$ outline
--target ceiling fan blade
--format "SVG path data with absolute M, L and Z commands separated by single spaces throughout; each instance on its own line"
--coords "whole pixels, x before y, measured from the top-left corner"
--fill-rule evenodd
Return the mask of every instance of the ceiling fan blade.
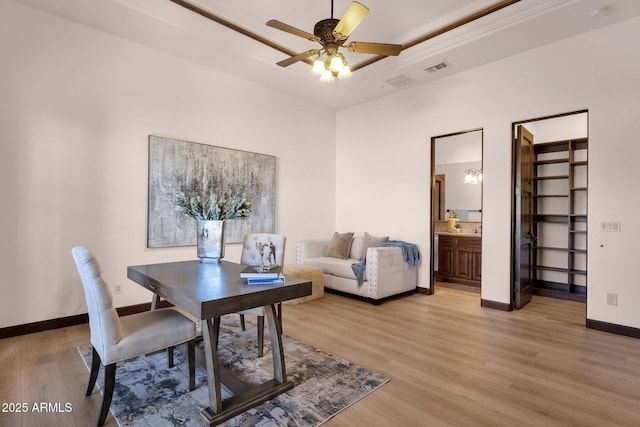
M 319 41 L 319 39 L 314 35 L 284 23 L 277 20 L 269 20 L 266 25 L 289 33 L 312 41 Z
M 360 3 L 353 1 L 334 29 L 332 34 L 339 40 L 346 40 L 353 30 L 362 22 L 369 12 L 369 9 Z
M 377 43 L 363 42 L 351 42 L 345 47 L 351 52 L 367 54 L 373 54 L 387 56 L 396 56 L 400 54 L 402 50 L 403 46 L 396 44 Z
M 319 53 L 319 49 L 313 49 L 296 55 L 281 61 L 276 64 L 280 66 L 282 67 L 286 67 L 294 63 L 305 59 L 315 54 Z

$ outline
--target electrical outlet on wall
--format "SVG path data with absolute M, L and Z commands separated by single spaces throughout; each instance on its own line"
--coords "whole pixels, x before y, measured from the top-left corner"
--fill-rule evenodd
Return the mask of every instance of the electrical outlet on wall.
M 611 293 L 607 293 L 606 298 L 607 296 L 607 305 L 613 306 L 617 306 L 617 294 Z

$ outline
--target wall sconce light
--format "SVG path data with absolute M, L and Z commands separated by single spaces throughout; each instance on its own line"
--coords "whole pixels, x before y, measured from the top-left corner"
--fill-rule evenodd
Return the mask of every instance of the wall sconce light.
M 482 182 L 482 174 L 481 170 L 470 168 L 465 171 L 465 178 L 464 183 L 471 184 L 478 184 Z

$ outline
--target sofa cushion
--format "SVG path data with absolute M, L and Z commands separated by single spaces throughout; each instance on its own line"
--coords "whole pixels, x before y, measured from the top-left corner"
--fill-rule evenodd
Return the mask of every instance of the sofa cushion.
M 337 276 L 355 280 L 356 278 L 352 268 L 353 264 L 358 262 L 358 260 L 351 258 L 344 260 L 335 260 L 339 262 L 337 262 L 332 265 L 332 275 Z
M 346 233 L 342 233 L 335 232 L 330 242 L 325 255 L 328 257 L 333 257 L 338 258 L 345 259 L 349 258 L 350 250 L 353 238 L 353 232 Z
M 362 236 L 357 236 L 353 238 L 353 239 L 351 247 L 350 252 L 349 258 L 352 258 L 359 259 L 361 255 L 364 243 L 364 237 Z
M 364 233 L 363 246 L 361 252 L 357 257 L 357 258 L 362 259 L 366 257 L 367 252 L 368 248 L 376 246 L 389 240 L 388 236 L 381 237 L 377 237 L 369 234 L 366 232 Z M 356 258 L 353 254 L 352 257 Z
M 351 265 L 359 261 L 352 258 L 346 259 L 340 259 L 333 257 L 315 257 L 305 259 L 305 265 L 310 265 L 318 267 L 322 269 L 324 274 L 336 276 L 355 280 L 355 275 L 352 270 Z

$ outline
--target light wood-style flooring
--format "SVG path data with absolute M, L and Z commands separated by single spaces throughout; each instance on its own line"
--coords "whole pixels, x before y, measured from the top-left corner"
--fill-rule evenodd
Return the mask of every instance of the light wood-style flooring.
M 418 294 L 393 300 L 378 306 L 331 294 L 302 305 L 284 305 L 284 333 L 388 377 L 391 381 L 327 422 L 326 427 L 386 426 L 640 426 L 640 340 L 587 329 L 585 324 L 585 304 L 537 297 L 522 310 L 509 313 L 480 307 L 480 295 L 461 286 L 439 284 L 433 296 Z M 0 340 L 0 402 L 50 402 L 71 403 L 73 411 L 53 414 L 0 414 L 0 426 L 90 426 L 95 424 L 101 399 L 97 391 L 89 398 L 83 397 L 89 375 L 75 348 L 89 341 L 88 325 L 81 325 L 57 330 Z M 113 418 L 109 415 L 106 426 L 115 426 Z

